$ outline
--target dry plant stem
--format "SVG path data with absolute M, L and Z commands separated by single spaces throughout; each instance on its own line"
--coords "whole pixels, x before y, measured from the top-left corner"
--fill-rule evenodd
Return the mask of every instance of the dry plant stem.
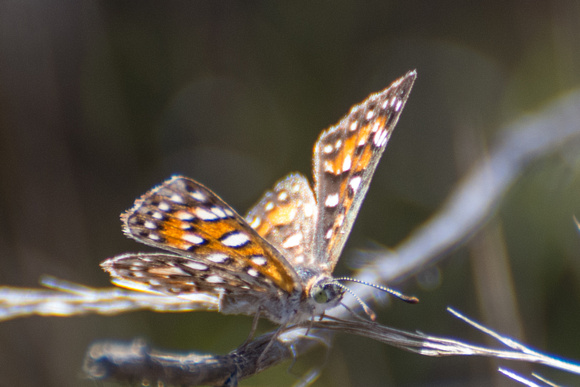
M 561 386 L 535 373 L 532 373 L 532 377 L 538 380 L 544 384 L 539 384 L 535 382 L 530 379 L 515 373 L 516 372 L 503 368 L 498 368 L 498 371 L 509 378 L 524 385 L 532 387 L 561 387 Z
M 440 357 L 445 356 L 481 356 L 515 360 L 541 364 L 560 369 L 573 373 L 580 374 L 580 365 L 555 359 L 549 356 L 533 350 L 513 340 L 503 336 L 481 325 L 453 310 L 449 309 L 452 314 L 477 329 L 489 335 L 513 350 L 492 349 L 465 343 L 455 340 L 418 333 L 412 333 L 394 329 L 370 322 L 352 321 L 325 321 L 315 324 L 316 327 L 353 334 L 365 337 L 409 351 L 428 356 Z
M 290 345 L 280 340 L 273 339 L 274 333 L 265 334 L 225 355 L 203 355 L 194 353 L 180 354 L 173 352 L 164 352 L 151 349 L 143 340 L 136 340 L 131 343 L 103 342 L 93 344 L 89 349 L 85 358 L 83 369 L 88 378 L 103 380 L 114 380 L 135 383 L 161 381 L 173 385 L 214 385 L 235 386 L 239 380 L 254 375 L 263 370 L 309 351 L 314 346 L 320 344 L 320 339 L 304 338 L 304 328 L 293 327 L 291 332 L 302 336 Z M 328 332 L 321 332 L 321 336 L 330 336 Z
M 150 310 L 158 312 L 213 311 L 217 311 L 216 301 L 211 297 L 201 299 L 194 303 L 171 296 L 166 296 L 132 291 L 116 288 L 95 289 L 78 284 L 46 276 L 42 281 L 43 285 L 53 289 L 39 289 L 6 287 L 0 287 L 0 321 L 33 315 L 54 316 L 71 316 L 92 313 L 111 315 L 136 310 Z
M 143 343 L 135 342 L 130 344 L 100 343 L 92 346 L 85 360 L 85 371 L 88 376 L 98 379 L 113 379 L 127 381 L 160 380 L 166 383 L 195 385 L 204 384 L 234 385 L 239 380 L 307 351 L 316 343 L 313 338 L 304 336 L 305 328 L 296 326 L 288 329 L 280 336 L 291 341 L 272 340 L 273 333 L 266 334 L 226 355 L 216 356 L 191 354 L 187 355 L 179 355 L 150 350 Z M 383 326 L 373 322 L 359 320 L 349 321 L 334 319 L 313 322 L 311 334 L 328 336 L 330 331 L 346 333 L 369 338 L 411 352 L 427 356 L 441 357 L 446 356 L 481 356 L 513 360 L 541 364 L 560 369 L 573 373 L 580 374 L 580 365 L 561 361 L 532 350 L 521 344 L 502 336 L 454 311 L 449 310 L 457 317 L 501 342 L 513 350 L 492 349 L 465 343 L 455 340 L 418 333 L 412 333 Z
M 549 386 L 554 387 L 558 387 L 558 385 L 547 379 L 543 377 L 536 373 L 532 373 L 532 376 L 538 380 L 542 381 L 544 383 Z
M 128 345 L 119 344 L 112 342 L 108 342 L 93 344 L 85 360 L 84 371 L 91 377 L 99 379 L 109 379 L 127 381 L 133 383 L 160 381 L 176 385 L 235 385 L 239 379 L 252 375 L 260 371 L 256 366 L 260 357 L 270 340 L 270 335 L 265 335 L 227 355 L 220 356 L 200 355 L 192 353 L 180 355 L 153 350 L 143 342 L 138 340 Z M 276 359 L 286 358 L 291 356 L 289 349 L 275 341 L 267 350 L 267 355 L 260 363 L 262 367 L 267 368 L 277 364 Z
M 511 379 L 524 385 L 531 387 L 542 387 L 542 386 L 512 371 L 508 370 L 504 368 L 499 368 L 498 371 L 506 376 Z
M 467 318 L 451 308 L 448 308 L 448 311 L 458 318 L 466 322 L 475 328 L 499 341 L 503 344 L 521 353 L 521 355 L 516 357 L 517 360 L 525 360 L 530 362 L 543 364 L 555 368 L 561 369 L 573 373 L 580 374 L 580 365 L 575 364 L 557 359 L 533 350 L 525 346 L 510 338 L 502 336 L 495 332 Z M 509 358 L 510 353 L 502 351 L 497 354 L 508 354 L 505 356 L 497 356 L 495 357 Z

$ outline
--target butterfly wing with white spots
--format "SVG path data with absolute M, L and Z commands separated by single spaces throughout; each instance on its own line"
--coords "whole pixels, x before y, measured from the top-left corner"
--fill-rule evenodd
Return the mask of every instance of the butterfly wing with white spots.
M 353 107 L 347 115 L 336 125 L 323 132 L 316 143 L 314 153 L 314 169 L 315 189 L 318 208 L 318 220 L 314 243 L 318 265 L 330 273 L 335 267 L 370 184 L 374 172 L 407 99 L 416 77 L 416 71 L 411 71 L 384 90 L 369 97 L 362 103 Z
M 296 173 L 290 175 L 276 183 L 272 191 L 266 192 L 260 201 L 251 209 L 246 217 L 247 222 L 264 238 L 280 251 L 294 267 L 306 266 L 314 264 L 313 247 L 313 242 L 315 226 L 317 219 L 317 210 L 315 198 L 309 183 L 305 177 Z
M 300 290 L 300 283 L 293 269 L 280 253 L 259 235 L 232 209 L 210 190 L 192 179 L 176 176 L 150 191 L 137 200 L 134 206 L 122 216 L 125 233 L 140 242 L 178 254 L 129 254 L 111 258 L 101 264 L 114 278 L 122 278 L 126 287 L 128 283 L 149 286 L 154 290 L 166 293 L 193 292 L 197 291 L 216 292 L 225 290 L 269 292 L 276 295 L 279 290 L 290 293 Z

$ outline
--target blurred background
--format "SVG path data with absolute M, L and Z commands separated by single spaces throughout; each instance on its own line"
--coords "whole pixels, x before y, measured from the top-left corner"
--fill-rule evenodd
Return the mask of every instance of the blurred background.
M 35 287 L 43 273 L 92 286 L 109 286 L 108 276 L 98 268 L 101 260 L 125 252 L 151 250 L 122 236 L 119 216 L 140 195 L 173 174 L 185 174 L 208 186 L 244 214 L 275 181 L 293 170 L 311 176 L 312 147 L 321 130 L 337 122 L 352 106 L 414 68 L 419 78 L 383 157 L 336 273 L 345 276 L 364 263 L 364 254 L 394 246 L 435 213 L 454 186 L 485 153 L 503 127 L 537 111 L 580 86 L 580 4 L 576 1 L 366 1 L 347 0 L 282 2 L 138 1 L 0 1 L 0 285 Z M 501 202 L 493 219 L 463 246 L 449 253 L 441 262 L 394 286 L 421 299 L 420 305 L 373 303 L 381 323 L 404 330 L 413 330 L 489 345 L 494 344 L 444 311 L 448 305 L 539 350 L 580 362 L 580 236 L 572 216 L 580 216 L 580 145 L 573 143 L 533 162 Z M 146 338 L 155 347 L 170 350 L 227 353 L 245 340 L 252 318 L 211 313 L 163 314 L 141 312 L 109 317 L 92 315 L 72 318 L 34 317 L 0 323 L 0 386 L 91 386 L 95 383 L 82 379 L 81 364 L 86 349 L 94 340 Z M 338 334 L 317 386 L 460 386 L 516 385 L 498 376 L 496 362 L 481 358 L 427 358 L 356 337 Z M 249 386 L 292 385 L 297 375 L 323 363 L 325 352 L 321 349 L 299 360 L 289 374 L 287 363 L 242 383 Z M 533 369 L 561 384 L 580 384 L 580 377 L 548 369 L 506 364 L 523 373 Z M 264 321 L 262 330 L 274 328 Z

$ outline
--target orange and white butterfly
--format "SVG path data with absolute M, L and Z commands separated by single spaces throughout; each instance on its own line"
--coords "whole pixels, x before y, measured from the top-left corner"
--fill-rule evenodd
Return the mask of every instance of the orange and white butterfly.
M 125 233 L 138 241 L 165 250 L 158 253 L 130 253 L 108 259 L 100 265 L 113 277 L 114 284 L 133 289 L 201 300 L 226 314 L 262 315 L 277 323 L 285 325 L 303 322 L 339 304 L 346 290 L 332 275 L 368 188 L 374 172 L 408 97 L 417 73 L 411 71 L 380 92 L 372 95 L 351 110 L 338 124 L 324 131 L 315 144 L 313 158 L 314 192 L 305 177 L 297 173 L 291 174 L 277 183 L 272 191 L 268 191 L 244 219 L 213 192 L 201 184 L 187 177 L 175 176 L 143 195 L 122 217 Z

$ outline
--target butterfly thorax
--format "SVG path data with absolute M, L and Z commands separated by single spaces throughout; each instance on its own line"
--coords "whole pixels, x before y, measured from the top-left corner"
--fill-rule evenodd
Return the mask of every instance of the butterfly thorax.
M 309 265 L 299 265 L 294 267 L 302 285 L 301 295 L 296 314 L 292 320 L 295 323 L 301 322 L 323 314 L 324 312 L 337 306 L 342 299 L 346 289 L 336 281 L 329 271 L 321 267 L 316 267 Z M 313 256 L 312 258 L 308 258 L 307 262 L 315 262 L 321 260 L 315 260 Z
M 265 294 L 259 295 L 253 294 L 225 294 L 222 298 L 220 304 L 220 312 L 227 314 L 241 314 L 254 315 L 258 313 L 263 317 L 280 324 L 293 324 L 300 323 L 321 315 L 326 311 L 335 307 L 340 303 L 345 291 L 330 275 L 320 274 L 315 276 L 311 276 L 302 289 L 297 289 L 292 293 L 281 292 L 277 294 Z

